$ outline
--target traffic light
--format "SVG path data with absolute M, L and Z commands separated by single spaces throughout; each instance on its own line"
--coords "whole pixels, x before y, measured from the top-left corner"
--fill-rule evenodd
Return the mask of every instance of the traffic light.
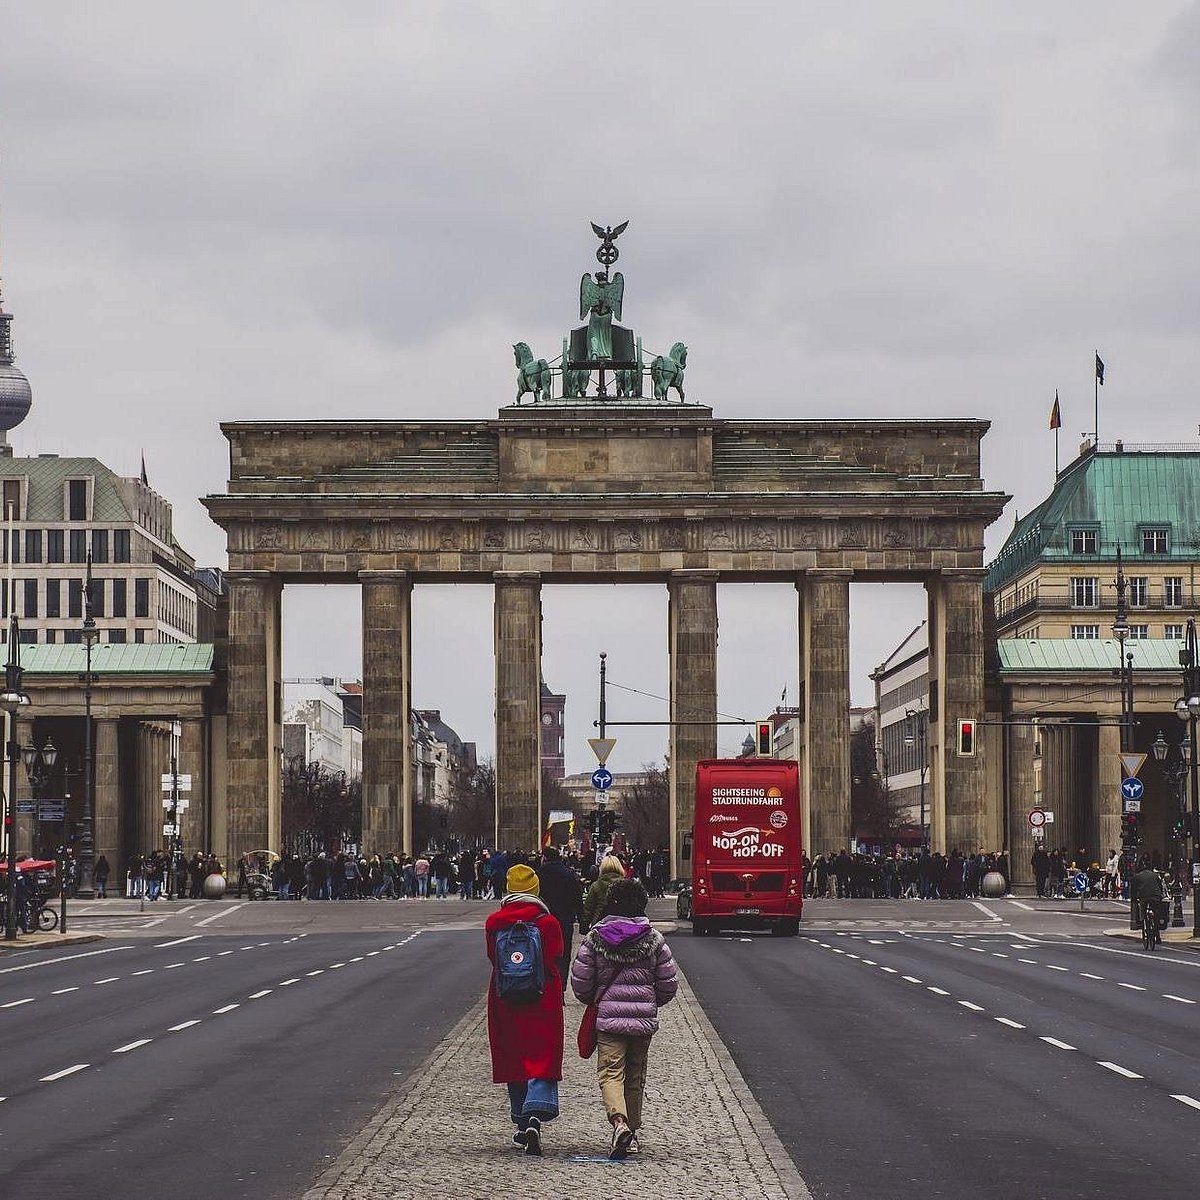
M 975 747 L 976 722 L 971 719 L 959 719 L 957 725 L 957 751 L 959 756 L 974 757 L 976 752 Z
M 769 757 L 772 753 L 772 727 L 770 722 L 757 722 L 756 729 L 756 755 L 762 757 Z
M 1122 845 L 1129 849 L 1136 848 L 1141 842 L 1138 823 L 1138 813 L 1123 813 L 1122 818 Z

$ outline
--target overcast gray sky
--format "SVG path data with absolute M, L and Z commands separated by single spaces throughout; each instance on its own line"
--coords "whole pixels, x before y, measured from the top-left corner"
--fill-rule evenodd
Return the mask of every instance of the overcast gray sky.
M 1015 495 L 990 544 L 1048 490 L 1054 468 L 1048 409 L 1060 390 L 1064 462 L 1092 424 L 1092 350 L 1105 358 L 1101 440 L 1195 441 L 1200 264 L 1200 9 L 1189 3 L 894 4 L 514 3 L 18 3 L 0 0 L 0 260 L 20 363 L 34 385 L 34 412 L 13 438 L 19 452 L 91 453 L 132 474 L 144 449 L 152 483 L 174 504 L 177 536 L 202 562 L 223 562 L 224 542 L 196 498 L 223 488 L 228 467 L 221 418 L 488 417 L 511 397 L 514 340 L 552 357 L 571 318 L 578 276 L 592 261 L 591 220 L 631 223 L 621 242 L 627 320 L 654 346 L 689 343 L 688 394 L 725 417 L 987 417 L 986 482 Z M 597 650 L 608 649 L 614 680 L 665 696 L 665 599 L 658 589 L 558 589 L 546 591 L 546 681 L 569 694 L 569 767 L 586 766 Z M 485 588 L 417 596 L 415 699 L 490 750 L 490 600 Z M 753 718 L 778 701 L 795 647 L 794 600 L 785 588 L 721 588 L 721 708 Z M 357 674 L 357 597 L 350 589 L 288 594 L 287 673 Z M 854 698 L 869 696 L 867 673 L 923 614 L 918 588 L 855 588 Z M 662 736 L 625 734 L 612 766 L 625 770 L 662 753 Z M 660 719 L 662 704 L 633 696 L 621 713 Z

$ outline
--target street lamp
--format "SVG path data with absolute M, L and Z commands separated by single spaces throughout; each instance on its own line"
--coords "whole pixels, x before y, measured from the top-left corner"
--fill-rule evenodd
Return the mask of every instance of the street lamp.
M 927 733 L 927 709 L 906 709 L 905 716 L 908 723 L 903 740 L 905 746 L 910 748 L 919 744 L 920 797 L 920 825 L 922 846 L 927 845 L 926 826 L 926 777 L 928 766 Z
M 1157 764 L 1174 786 L 1176 795 L 1176 818 L 1172 831 L 1172 864 L 1175 883 L 1175 891 L 1171 926 L 1181 927 L 1185 925 L 1182 909 L 1182 889 L 1185 875 L 1182 858 L 1187 826 L 1186 783 L 1190 768 L 1191 752 L 1190 743 L 1186 734 L 1176 748 L 1177 756 L 1170 757 L 1170 748 L 1161 730 L 1151 747 Z
M 41 799 L 46 786 L 50 781 L 59 754 L 51 739 L 47 738 L 45 745 L 40 748 L 33 744 L 21 748 L 21 756 L 34 798 Z M 67 818 L 64 800 L 62 842 L 58 856 L 60 903 L 60 932 L 65 934 L 67 930 L 67 849 L 66 834 Z
M 1197 638 L 1195 618 L 1188 618 L 1185 644 L 1179 655 L 1184 693 L 1175 703 L 1174 710 L 1178 718 L 1189 723 L 1189 768 L 1191 792 L 1191 826 L 1192 850 L 1191 854 L 1192 872 L 1193 938 L 1200 938 L 1200 776 L 1198 772 L 1197 737 L 1197 719 L 1200 715 L 1200 656 L 1197 649 Z
M 92 592 L 92 559 L 90 549 L 87 555 L 87 564 L 84 594 L 84 607 L 85 615 L 81 631 L 81 640 L 85 649 L 85 671 L 78 677 L 84 688 L 85 710 L 84 796 L 83 816 L 80 825 L 80 874 L 79 897 L 93 897 L 94 845 L 92 817 L 94 790 L 93 751 L 93 734 L 91 714 L 92 688 L 97 679 L 92 670 L 92 651 L 101 636 L 93 615 Z
M 1126 642 L 1130 635 L 1126 604 L 1126 582 L 1123 572 L 1121 549 L 1119 543 L 1116 548 L 1117 572 L 1115 581 L 1116 597 L 1116 613 L 1111 629 L 1118 646 L 1118 669 L 1113 673 L 1118 677 L 1121 709 L 1119 732 L 1121 752 L 1132 752 L 1134 748 L 1134 699 L 1133 654 L 1125 651 Z M 1135 872 L 1137 848 L 1136 814 L 1131 814 L 1129 822 L 1123 820 L 1124 878 L 1130 880 Z M 1136 929 L 1138 924 L 1137 907 L 1131 896 L 1129 920 L 1131 929 Z
M 5 666 L 4 690 L 0 695 L 0 706 L 8 715 L 8 735 L 7 751 L 9 769 L 5 821 L 7 840 L 7 897 L 5 931 L 5 941 L 17 940 L 16 904 L 16 814 L 17 762 L 20 752 L 17 736 L 17 714 L 31 702 L 22 688 L 23 672 L 19 659 L 19 629 L 14 605 L 10 604 L 10 618 L 8 634 L 8 656 Z

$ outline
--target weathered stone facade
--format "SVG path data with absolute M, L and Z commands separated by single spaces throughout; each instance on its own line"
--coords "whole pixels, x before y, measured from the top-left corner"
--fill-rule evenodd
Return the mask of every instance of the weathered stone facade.
M 672 713 L 677 722 L 710 720 L 716 708 L 716 581 L 794 581 L 799 590 L 802 637 L 801 696 L 809 699 L 805 758 L 815 850 L 844 842 L 849 830 L 848 585 L 851 580 L 923 580 L 940 609 L 944 689 L 956 708 L 982 692 L 981 583 L 983 533 L 1008 498 L 984 491 L 978 464 L 984 421 L 723 421 L 695 405 L 582 401 L 510 407 L 488 422 L 238 422 L 222 426 L 232 448 L 229 492 L 204 501 L 228 536 L 231 601 L 229 854 L 249 848 L 241 840 L 278 829 L 278 780 L 269 736 L 277 721 L 270 690 L 278 676 L 278 586 L 287 582 L 356 582 L 377 590 L 380 573 L 403 573 L 406 587 L 428 582 L 489 582 L 496 584 L 498 837 L 514 846 L 535 846 L 539 829 L 537 705 L 540 648 L 539 593 L 541 583 L 659 581 L 669 588 Z M 368 719 L 364 735 L 365 841 L 392 840 L 410 825 L 391 805 L 408 805 L 410 765 L 370 743 L 393 732 Z M 983 810 L 982 760 L 942 768 L 935 791 L 943 818 L 966 838 Z M 675 855 L 690 821 L 693 762 L 715 751 L 715 737 L 682 723 L 672 731 L 672 809 L 676 822 Z M 402 704 L 407 692 L 408 652 L 388 649 L 387 630 L 373 618 L 365 637 L 365 676 L 401 674 L 386 703 Z M 398 611 L 396 640 L 407 646 L 407 599 Z M 375 671 L 376 655 L 388 657 L 387 671 Z

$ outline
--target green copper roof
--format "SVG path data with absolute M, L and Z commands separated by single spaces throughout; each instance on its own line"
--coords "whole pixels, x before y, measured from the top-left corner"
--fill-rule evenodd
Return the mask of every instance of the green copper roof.
M 1114 639 L 1090 639 L 1048 638 L 1044 639 L 1007 638 L 997 641 L 1001 674 L 1024 672 L 1095 672 L 1111 674 L 1118 666 L 1120 659 L 1118 644 Z M 1127 640 L 1126 651 L 1133 654 L 1134 671 L 1168 671 L 1178 674 L 1180 670 L 1179 653 L 1183 645 L 1180 640 Z
M 27 521 L 61 522 L 65 520 L 64 507 L 64 485 L 68 479 L 94 477 L 93 520 L 99 523 L 122 523 L 132 521 L 132 514 L 122 491 L 126 481 L 94 457 L 64 457 L 48 456 L 0 458 L 0 477 L 28 476 Z
M 214 646 L 209 643 L 102 644 L 95 646 L 92 653 L 92 670 L 99 674 L 211 674 L 213 669 Z M 21 647 L 21 664 L 27 674 L 79 674 L 85 670 L 85 648 L 79 644 L 61 645 L 28 644 Z
M 1106 449 L 1083 456 L 1060 473 L 1051 494 L 1031 512 L 1018 521 L 989 569 L 987 587 L 994 591 L 1038 562 L 1113 562 L 1118 544 L 1126 563 L 1196 560 L 1200 555 L 1200 447 L 1193 449 Z M 1168 551 L 1164 554 L 1143 555 L 1141 530 L 1148 526 L 1168 528 Z M 1096 531 L 1097 553 L 1084 556 L 1071 553 L 1070 529 L 1085 528 Z

